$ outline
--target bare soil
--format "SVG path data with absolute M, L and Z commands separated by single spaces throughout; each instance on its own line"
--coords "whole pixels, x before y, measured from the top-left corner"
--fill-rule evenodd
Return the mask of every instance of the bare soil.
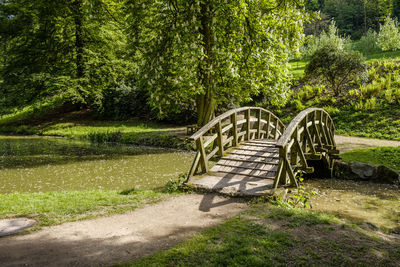
M 247 208 L 247 204 L 238 199 L 229 199 L 211 194 L 202 195 L 191 194 L 172 198 L 156 204 L 124 214 L 83 221 L 73 222 L 46 228 L 30 234 L 4 237 L 0 238 L 0 266 L 102 266 L 137 259 L 177 244 L 204 229 L 218 224 L 238 214 Z

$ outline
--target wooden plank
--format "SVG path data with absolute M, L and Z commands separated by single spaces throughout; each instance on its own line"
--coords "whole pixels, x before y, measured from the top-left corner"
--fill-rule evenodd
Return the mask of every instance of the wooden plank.
M 203 138 L 207 139 L 206 140 L 203 145 L 204 145 L 205 148 L 209 146 L 213 141 L 215 141 L 216 138 L 217 140 L 218 134 L 215 134 L 211 136 L 204 136 Z
M 271 164 L 259 162 L 252 162 L 244 161 L 246 162 L 240 161 L 235 161 L 225 160 L 221 160 L 223 161 L 219 161 L 215 166 L 223 166 L 228 167 L 241 168 L 266 171 L 272 171 L 270 170 L 276 171 L 277 167 L 277 164 Z
M 211 159 L 219 150 L 219 147 L 215 147 L 207 156 L 207 161 Z
M 225 146 L 233 140 L 235 138 L 232 136 L 228 138 L 223 142 L 223 146 Z
M 254 152 L 276 152 L 276 153 L 278 152 L 278 148 L 275 147 L 271 147 L 271 148 L 266 147 L 260 150 L 256 147 L 250 148 L 252 147 L 243 147 L 241 146 L 239 147 L 235 150 L 243 152 L 243 151 Z
M 251 140 L 245 143 L 248 144 L 268 144 L 273 145 L 275 146 L 277 142 L 276 140 L 270 139 L 263 139 L 257 140 L 258 139 L 254 140 Z
M 229 160 L 247 161 L 252 162 L 270 163 L 271 164 L 276 162 L 277 164 L 277 161 L 279 158 L 278 154 L 268 157 L 249 156 L 240 155 L 230 154 L 229 156 L 223 157 L 224 159 Z
M 278 150 L 278 148 L 274 146 L 253 146 L 245 144 L 244 144 L 238 148 L 242 150 L 259 151 L 267 151 Z
M 268 158 L 269 157 L 273 157 L 275 155 L 279 155 L 278 152 L 267 152 L 251 151 L 247 151 L 235 150 L 230 152 L 230 155 L 234 154 L 235 155 L 253 156 Z

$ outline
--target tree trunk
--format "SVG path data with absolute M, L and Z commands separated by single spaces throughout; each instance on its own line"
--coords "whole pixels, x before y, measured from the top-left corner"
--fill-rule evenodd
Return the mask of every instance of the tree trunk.
M 81 78 L 83 77 L 85 73 L 84 52 L 84 48 L 83 27 L 83 17 L 82 4 L 82 0 L 76 0 L 73 2 L 74 7 L 73 11 L 74 11 L 75 34 L 75 38 L 76 68 L 76 72 L 77 78 Z
M 202 26 L 200 32 L 202 36 L 203 42 L 203 47 L 205 55 L 204 59 L 200 63 L 200 77 L 204 90 L 204 94 L 198 96 L 197 100 L 198 124 L 200 126 L 202 126 L 212 119 L 214 116 L 216 106 L 214 98 L 213 93 L 215 89 L 215 80 L 214 75 L 212 70 L 214 61 L 213 48 L 214 44 L 212 28 L 212 9 L 210 1 L 204 1 L 201 5 L 201 24 Z

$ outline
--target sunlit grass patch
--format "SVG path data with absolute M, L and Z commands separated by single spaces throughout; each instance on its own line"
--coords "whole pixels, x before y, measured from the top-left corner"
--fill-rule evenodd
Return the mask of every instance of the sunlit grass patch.
M 341 154 L 341 158 L 345 161 L 357 161 L 375 165 L 384 165 L 396 171 L 400 172 L 400 147 L 381 147 L 377 148 L 371 148 L 354 150 Z
M 115 213 L 121 213 L 135 209 L 147 203 L 154 203 L 166 198 L 167 194 L 153 191 L 137 191 L 135 190 L 130 193 L 107 190 L 88 190 L 86 191 L 65 191 L 38 193 L 22 193 L 0 194 L 0 218 L 15 217 L 27 217 L 35 219 L 38 221 L 37 227 L 59 224 L 70 221 L 74 221 L 84 219 Z

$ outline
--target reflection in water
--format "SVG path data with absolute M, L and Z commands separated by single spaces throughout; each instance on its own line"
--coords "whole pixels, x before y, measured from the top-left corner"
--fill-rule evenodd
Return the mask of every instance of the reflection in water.
M 333 213 L 340 217 L 350 219 L 354 222 L 369 222 L 379 227 L 392 229 L 400 226 L 400 195 L 399 189 L 396 185 L 378 184 L 366 182 L 349 181 L 330 179 L 328 180 L 308 180 L 305 185 L 306 189 L 313 189 L 318 192 L 318 196 L 312 198 L 311 202 L 314 210 L 318 210 Z
M 0 193 L 49 191 L 64 190 L 102 189 L 115 189 L 119 190 L 128 188 L 147 189 L 163 186 L 169 179 L 177 177 L 179 173 L 187 172 L 193 158 L 193 154 L 184 152 L 158 148 L 154 148 L 120 145 L 95 145 L 82 141 L 74 141 L 57 138 L 31 137 L 10 137 L 0 136 Z

